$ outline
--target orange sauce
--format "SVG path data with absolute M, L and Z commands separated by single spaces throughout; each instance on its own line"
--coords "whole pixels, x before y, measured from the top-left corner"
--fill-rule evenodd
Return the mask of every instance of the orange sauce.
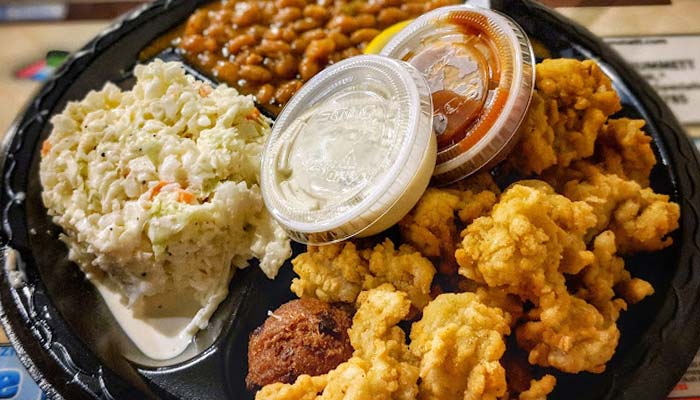
M 504 108 L 509 95 L 508 89 L 501 86 L 502 58 L 499 48 L 500 35 L 489 25 L 487 17 L 466 11 L 451 13 L 446 22 L 455 27 L 463 36 L 463 40 L 455 41 L 454 37 L 447 39 L 440 38 L 424 43 L 422 47 L 413 51 L 404 58 L 425 74 L 431 87 L 434 107 L 434 128 L 437 136 L 439 152 L 458 144 L 460 151 L 468 150 L 483 138 L 489 131 Z

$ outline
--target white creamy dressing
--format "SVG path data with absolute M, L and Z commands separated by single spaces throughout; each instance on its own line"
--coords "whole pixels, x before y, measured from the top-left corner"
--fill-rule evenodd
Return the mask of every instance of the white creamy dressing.
M 339 205 L 355 197 L 364 197 L 363 192 L 371 181 L 387 172 L 396 156 L 396 149 L 401 143 L 395 120 L 396 111 L 391 103 L 368 90 L 342 94 L 294 121 L 285 134 L 283 149 L 278 155 L 276 179 L 283 197 L 291 207 L 299 210 L 314 211 Z
M 197 314 L 201 307 L 199 303 L 186 294 L 178 293 L 148 297 L 137 305 L 130 308 L 119 293 L 96 279 L 90 280 L 101 295 L 110 311 L 123 330 L 135 345 L 147 356 L 155 360 L 166 360 L 175 357 L 183 352 L 191 342 L 198 329 L 197 324 Z
M 24 271 L 24 265 L 19 252 L 11 247 L 7 246 L 4 251 L 4 256 L 5 260 L 4 267 L 8 280 L 11 286 L 16 289 L 23 285 L 26 280 L 26 277 Z

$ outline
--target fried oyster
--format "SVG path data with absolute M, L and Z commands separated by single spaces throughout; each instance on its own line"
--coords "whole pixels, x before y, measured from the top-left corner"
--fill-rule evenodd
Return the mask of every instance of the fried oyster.
M 553 165 L 566 167 L 576 160 L 587 158 L 594 154 L 596 140 L 601 129 L 609 116 L 621 109 L 619 97 L 613 88 L 611 81 L 593 60 L 580 61 L 571 59 L 547 59 L 536 66 L 536 89 L 531 106 L 520 129 L 521 138 L 514 152 L 518 157 L 510 157 L 509 161 L 521 175 L 539 174 Z
M 390 283 L 400 290 L 406 292 L 413 306 L 420 311 L 430 300 L 430 286 L 435 274 L 435 269 L 432 263 L 409 245 L 401 245 L 397 250 L 391 240 L 387 239 L 372 249 L 360 250 L 351 242 L 318 247 L 309 247 L 308 251 L 296 257 L 292 262 L 294 271 L 299 276 L 292 281 L 291 289 L 299 298 L 312 297 L 328 302 L 339 302 L 354 303 L 361 291 L 377 287 L 384 283 Z
M 422 319 L 412 325 L 410 349 L 420 361 L 420 400 L 497 399 L 506 394 L 506 381 L 505 370 L 499 361 L 505 351 L 506 347 L 503 337 L 510 333 L 510 315 L 499 308 L 489 307 L 482 303 L 476 294 L 471 293 L 441 294 L 424 308 Z

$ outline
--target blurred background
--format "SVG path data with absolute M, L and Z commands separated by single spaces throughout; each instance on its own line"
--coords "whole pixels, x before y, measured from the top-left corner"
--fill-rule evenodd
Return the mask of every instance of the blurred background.
M 696 145 L 700 148 L 700 0 L 541 0 L 547 5 L 591 30 L 610 44 L 626 58 L 668 103 Z M 134 0 L 81 0 L 59 1 L 55 0 L 15 1 L 0 0 L 0 141 L 30 97 L 65 60 L 71 52 L 78 50 L 119 15 L 136 9 L 147 2 Z M 0 328 L 0 399 L 42 399 L 43 395 L 28 377 Z M 671 399 L 700 400 L 700 357 L 696 357 L 688 373 L 671 394 Z M 488 4 L 489 0 L 473 0 L 481 4 Z M 492 3 L 511 0 L 490 0 Z

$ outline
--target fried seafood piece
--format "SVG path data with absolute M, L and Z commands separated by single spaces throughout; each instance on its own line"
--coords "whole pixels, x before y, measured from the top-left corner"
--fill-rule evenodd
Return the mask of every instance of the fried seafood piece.
M 551 375 L 545 375 L 540 379 L 531 381 L 529 389 L 519 394 L 518 400 L 546 400 L 548 395 L 553 391 L 556 384 L 556 378 Z
M 582 236 L 595 225 L 596 220 L 590 206 L 583 202 L 575 202 L 555 193 L 551 187 L 542 181 L 520 181 L 505 191 L 489 215 L 477 219 L 464 230 L 462 245 L 456 252 L 456 258 L 459 265 L 459 274 L 478 283 L 520 296 L 524 300 L 537 301 L 542 294 L 564 284 L 563 273 L 576 274 L 593 261 L 593 253 L 587 250 Z
M 294 271 L 299 277 L 294 279 L 291 285 L 291 291 L 301 298 L 311 297 L 326 302 L 337 302 L 354 303 L 357 297 L 362 290 L 365 278 L 369 273 L 367 258 L 363 251 L 358 250 L 352 242 L 341 243 L 318 247 L 309 246 L 307 252 L 299 255 L 292 262 Z
M 248 362 L 249 370 L 246 383 L 249 390 L 253 390 L 275 382 L 292 383 L 301 375 L 320 375 L 325 374 L 350 358 L 354 352 L 348 334 L 352 321 L 351 316 L 347 309 L 336 305 L 332 305 L 312 298 L 289 301 L 280 307 L 259 327 L 251 334 L 248 353 Z
M 410 350 L 420 359 L 420 400 L 485 399 L 499 399 L 507 393 L 505 370 L 499 361 L 506 349 L 504 336 L 510 334 L 510 314 L 498 308 L 486 306 L 475 293 L 441 294 L 424 308 L 422 319 L 412 325 Z
M 296 257 L 292 262 L 295 273 L 300 277 L 293 279 L 291 290 L 300 298 L 311 297 L 328 302 L 339 302 L 354 303 L 360 292 L 377 287 L 384 283 L 390 283 L 400 290 L 406 292 L 415 308 L 422 309 L 430 300 L 430 286 L 435 274 L 435 269 L 432 263 L 409 245 L 401 245 L 397 250 L 391 240 L 387 239 L 382 243 L 376 245 L 373 249 L 359 250 L 352 242 L 348 242 L 318 247 L 309 246 L 308 251 Z
M 680 209 L 678 204 L 670 201 L 669 196 L 655 193 L 651 188 L 642 188 L 637 182 L 623 179 L 616 175 L 603 173 L 599 167 L 586 162 L 579 162 L 567 171 L 557 170 L 545 178 L 560 187 L 560 193 L 572 200 L 585 202 L 591 206 L 597 218 L 597 225 L 587 233 L 587 241 L 607 228 L 614 232 L 618 249 L 621 254 L 630 254 L 643 251 L 651 252 L 662 249 L 672 244 L 672 238 L 667 236 L 679 226 Z
M 615 299 L 608 310 L 609 315 L 604 315 L 595 307 L 584 300 L 569 294 L 564 287 L 541 297 L 539 305 L 528 313 L 530 321 L 519 326 L 516 331 L 517 341 L 520 347 L 529 352 L 528 360 L 532 364 L 548 367 L 553 367 L 565 372 L 572 373 L 586 372 L 600 373 L 605 370 L 605 364 L 613 357 L 620 335 L 616 322 L 620 310 L 625 309 L 626 305 L 622 299 Z
M 576 296 L 585 300 L 596 307 L 603 315 L 612 315 L 619 306 L 611 303 L 616 294 L 616 290 L 627 303 L 633 304 L 654 293 L 653 287 L 647 282 L 638 278 L 632 278 L 631 274 L 625 269 L 625 263 L 623 259 L 616 255 L 617 250 L 615 242 L 615 234 L 611 231 L 604 231 L 596 237 L 593 243 L 594 262 L 582 270 L 578 276 L 580 288 L 575 292 Z
M 428 188 L 412 211 L 399 222 L 402 239 L 417 249 L 425 256 L 436 260 L 440 272 L 447 275 L 455 274 L 457 267 L 454 257 L 455 245 L 459 240 L 457 223 L 468 224 L 478 217 L 488 212 L 495 203 L 500 192 L 491 175 L 486 172 L 481 172 L 448 188 Z
M 373 400 L 412 400 L 418 397 L 418 371 L 417 362 L 405 342 L 405 333 L 396 325 L 408 315 L 411 305 L 407 295 L 394 289 L 391 285 L 385 284 L 379 287 L 359 294 L 357 302 L 358 309 L 349 332 L 351 343 L 355 350 L 352 358 L 327 374 L 316 377 L 302 375 L 292 384 L 277 383 L 263 387 L 256 395 L 256 400 Z
M 649 177 L 652 169 L 657 162 L 656 157 L 651 147 L 652 138 L 642 130 L 646 121 L 623 118 L 620 119 L 609 119 L 601 131 L 597 140 L 595 159 L 603 171 L 617 175 L 622 178 L 635 181 L 643 187 L 649 186 Z
M 597 136 L 609 116 L 621 109 L 620 100 L 609 79 L 593 60 L 580 61 L 571 59 L 547 59 L 536 66 L 536 91 L 519 133 L 521 138 L 509 162 L 523 175 L 539 174 L 553 165 L 568 166 L 573 161 L 593 156 Z

